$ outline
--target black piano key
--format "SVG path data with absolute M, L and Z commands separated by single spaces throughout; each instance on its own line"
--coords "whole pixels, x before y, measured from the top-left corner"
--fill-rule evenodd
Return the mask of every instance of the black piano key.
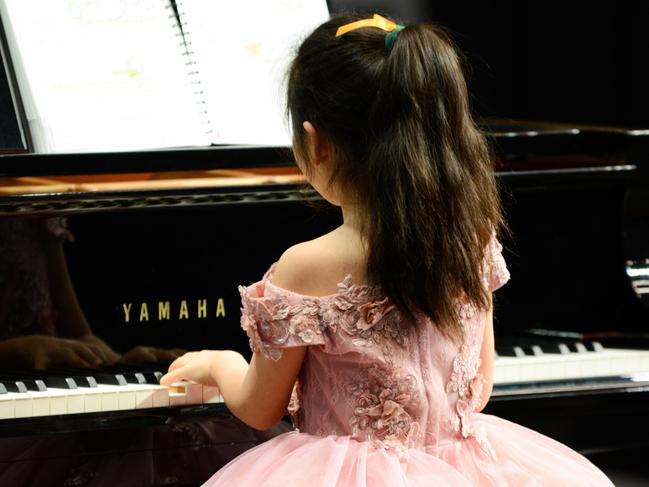
M 86 375 L 74 375 L 72 378 L 79 388 L 94 388 L 98 387 L 98 383 L 94 377 Z
M 63 389 L 92 388 L 98 386 L 97 381 L 91 376 L 85 373 L 84 369 L 78 369 L 82 372 L 74 372 L 69 369 L 54 367 L 44 371 L 35 371 L 31 373 L 35 376 L 39 376 L 46 383 L 47 387 Z
M 3 371 L 1 376 L 5 379 L 9 379 L 22 382 L 26 386 L 29 391 L 33 391 L 42 392 L 47 390 L 47 387 L 43 380 L 38 376 L 33 375 L 30 371 L 23 371 L 19 372 L 15 371 Z
M 72 390 L 78 388 L 78 384 L 76 382 L 73 377 L 57 376 L 52 375 L 44 378 L 45 383 L 48 388 L 52 388 Z
M 24 382 L 15 380 L 7 379 L 0 379 L 0 383 L 2 383 L 8 392 L 21 393 L 27 393 L 28 390 Z
M 47 390 L 47 387 L 43 380 L 40 379 L 22 378 L 19 380 L 26 386 L 27 390 L 32 391 L 43 392 Z
M 510 347 L 504 347 L 496 345 L 495 350 L 498 356 L 514 356 L 513 349 Z
M 151 370 L 152 371 L 146 371 L 142 372 L 145 378 L 147 384 L 159 385 L 160 379 L 164 374 L 164 372 Z
M 92 376 L 77 374 L 64 373 L 58 376 L 54 375 L 50 378 L 47 379 L 53 383 L 61 383 L 61 381 L 65 381 L 65 383 L 74 384 L 74 386 L 69 388 L 75 389 L 78 388 L 92 388 L 98 386 L 97 382 Z M 52 385 L 49 387 L 57 387 L 59 386 Z
M 555 342 L 544 342 L 539 345 L 545 354 L 567 354 L 571 353 L 569 347 L 565 343 Z
M 109 372 L 96 369 L 89 369 L 83 370 L 79 369 L 78 373 L 81 375 L 94 378 L 97 384 L 111 385 L 124 386 L 128 385 L 126 378 L 122 374 L 118 373 Z
M 586 353 L 589 351 L 588 350 L 584 344 L 580 342 L 568 342 L 567 345 L 571 352 L 576 353 Z
M 543 350 L 542 349 L 538 344 L 533 344 L 535 345 L 526 345 L 522 347 L 521 347 L 526 355 L 531 356 L 540 356 L 544 354 Z
M 57 373 L 51 369 L 46 371 L 39 371 L 38 373 L 39 377 L 43 380 L 48 388 L 65 389 L 70 390 L 77 389 L 78 385 L 74 379 L 74 378 L 67 375 L 63 373 Z
M 160 378 L 165 374 L 169 367 L 170 363 L 162 362 L 155 362 L 151 363 L 139 364 L 134 366 L 138 371 L 144 375 L 146 383 L 155 385 L 159 384 Z
M 497 344 L 496 349 L 497 355 L 503 357 L 524 357 L 525 353 L 521 346 L 498 346 Z
M 109 367 L 103 367 L 99 370 L 107 374 L 115 374 L 123 376 L 127 383 L 132 384 L 147 384 L 146 380 L 141 372 L 132 369 L 130 370 L 127 368 L 119 366 L 111 366 Z
M 92 376 L 94 377 L 98 384 L 112 385 L 123 386 L 127 386 L 128 382 L 125 377 L 121 374 L 115 373 L 94 373 Z
M 600 342 L 596 341 L 587 341 L 583 343 L 588 351 L 599 352 L 604 351 L 604 347 L 603 346 Z

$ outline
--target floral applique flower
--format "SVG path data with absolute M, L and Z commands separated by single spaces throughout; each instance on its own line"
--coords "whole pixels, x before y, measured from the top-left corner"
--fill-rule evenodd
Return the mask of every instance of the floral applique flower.
M 265 279 L 249 287 L 240 286 L 239 290 L 242 298 L 242 310 L 241 325 L 250 338 L 251 350 L 257 351 L 274 360 L 279 360 L 282 354 L 281 348 L 285 347 L 289 341 L 294 345 L 323 343 L 323 334 L 328 330 L 335 332 L 340 327 L 351 337 L 354 344 L 360 346 L 379 343 L 387 339 L 403 346 L 407 332 L 401 324 L 401 315 L 386 297 L 379 299 L 380 294 L 377 287 L 365 285 L 356 285 L 351 282 L 351 276 L 347 276 L 338 286 L 339 293 L 328 299 L 324 299 L 288 294 L 268 283 L 272 267 Z
M 319 327 L 319 321 L 316 317 L 306 314 L 298 314 L 292 317 L 290 325 L 294 333 L 296 333 L 303 343 L 310 344 L 314 341 L 318 333 L 320 332 Z
M 507 282 L 510 278 L 510 274 L 502 254 L 502 247 L 494 232 L 485 259 L 485 267 L 484 280 L 485 284 L 488 289 L 495 289 Z
M 445 388 L 448 393 L 457 393 L 458 397 L 455 406 L 450 412 L 450 422 L 452 430 L 459 434 L 464 438 L 474 438 L 486 454 L 495 459 L 495 453 L 488 440 L 484 431 L 474 427 L 471 421 L 471 416 L 479 406 L 482 399 L 483 388 L 486 380 L 478 371 L 480 363 L 479 352 L 477 343 L 468 344 L 464 343 L 453 361 L 451 377 Z
M 391 374 L 374 366 L 366 371 L 366 379 L 353 385 L 350 389 L 350 394 L 354 402 L 354 413 L 350 420 L 352 437 L 364 440 L 372 440 L 385 447 L 394 448 L 401 451 L 414 445 L 419 431 L 419 423 L 413 420 L 419 407 L 419 394 L 416 378 L 411 375 L 402 375 L 395 372 Z
M 290 305 L 285 295 L 274 295 L 264 296 L 259 283 L 248 288 L 240 286 L 239 290 L 242 298 L 241 325 L 249 337 L 251 350 L 255 352 L 262 352 L 267 358 L 277 361 L 282 357 L 281 347 L 291 339 L 296 337 L 304 344 L 312 344 L 322 332 L 319 322 L 317 303 L 312 299 L 297 305 Z
M 388 340 L 403 346 L 409 331 L 403 325 L 401 315 L 395 306 L 389 303 L 388 298 L 382 300 L 366 302 L 342 314 L 338 321 L 343 330 L 349 335 L 353 337 L 353 342 L 358 346 L 366 346 L 372 344 L 378 344 L 382 341 Z
M 338 295 L 333 299 L 333 303 L 335 307 L 338 311 L 344 312 L 349 310 L 354 307 L 354 303 L 347 297 L 343 295 Z
M 361 305 L 358 308 L 360 315 L 358 322 L 357 321 L 356 326 L 360 331 L 365 331 L 374 326 L 385 316 L 396 308 L 395 306 L 389 303 L 388 298 L 385 298 L 380 301 L 371 301 Z
M 466 343 L 461 346 L 460 352 L 453 359 L 452 370 L 450 380 L 447 384 L 446 389 L 447 393 L 457 393 L 460 398 L 465 398 L 467 395 L 469 383 L 478 371 L 480 360 L 476 353 L 471 351 L 471 347 Z

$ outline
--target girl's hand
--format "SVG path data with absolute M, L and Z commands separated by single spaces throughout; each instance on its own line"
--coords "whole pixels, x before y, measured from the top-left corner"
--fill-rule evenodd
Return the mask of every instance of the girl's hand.
M 170 366 L 168 372 L 160 380 L 160 385 L 168 385 L 182 380 L 186 380 L 195 382 L 210 386 L 218 386 L 213 373 L 214 367 L 217 362 L 221 351 L 211 350 L 205 350 L 198 352 L 189 352 L 176 359 Z

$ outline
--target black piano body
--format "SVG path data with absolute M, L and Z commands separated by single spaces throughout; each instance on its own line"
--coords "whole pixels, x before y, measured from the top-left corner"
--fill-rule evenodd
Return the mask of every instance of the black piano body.
M 247 339 L 239 327 L 239 300 L 237 285 L 257 281 L 285 248 L 335 227 L 341 220 L 337 211 L 327 206 L 295 176 L 289 151 L 265 148 L 218 147 L 209 149 L 156 151 L 141 153 L 0 156 L 0 224 L 26 222 L 64 221 L 74 240 L 63 244 L 66 264 L 78 301 L 93 332 L 121 354 L 141 346 L 168 349 L 230 348 L 249 354 Z M 648 348 L 649 308 L 640 278 L 649 266 L 649 151 L 645 132 L 564 126 L 499 122 L 488 127 L 498 160 L 497 174 L 512 234 L 502 237 L 512 281 L 496 294 L 496 341 L 530 340 L 529 330 L 570 331 L 583 340 L 599 340 L 607 346 Z M 269 432 L 255 432 L 232 417 L 223 404 L 190 404 L 174 407 L 0 419 L 0 480 L 2 484 L 83 485 L 197 485 L 237 454 L 289 428 L 286 423 Z M 649 407 L 649 382 L 623 379 L 616 382 L 563 380 L 550 383 L 497 386 L 486 411 L 537 429 L 585 453 L 642 444 L 649 430 L 643 414 Z M 12 364 L 0 366 L 0 381 L 20 374 Z

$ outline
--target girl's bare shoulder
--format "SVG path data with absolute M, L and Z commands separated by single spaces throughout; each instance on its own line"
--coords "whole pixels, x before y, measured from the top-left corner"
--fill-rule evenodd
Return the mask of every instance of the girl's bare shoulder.
M 364 267 L 365 258 L 363 249 L 359 238 L 344 229 L 337 229 L 316 239 L 297 244 L 286 250 L 279 259 L 275 268 L 272 281 L 277 286 L 301 294 L 312 296 L 323 296 L 334 294 L 337 290 L 337 284 L 342 281 L 348 275 L 352 275 L 352 282 L 363 285 L 365 276 Z

